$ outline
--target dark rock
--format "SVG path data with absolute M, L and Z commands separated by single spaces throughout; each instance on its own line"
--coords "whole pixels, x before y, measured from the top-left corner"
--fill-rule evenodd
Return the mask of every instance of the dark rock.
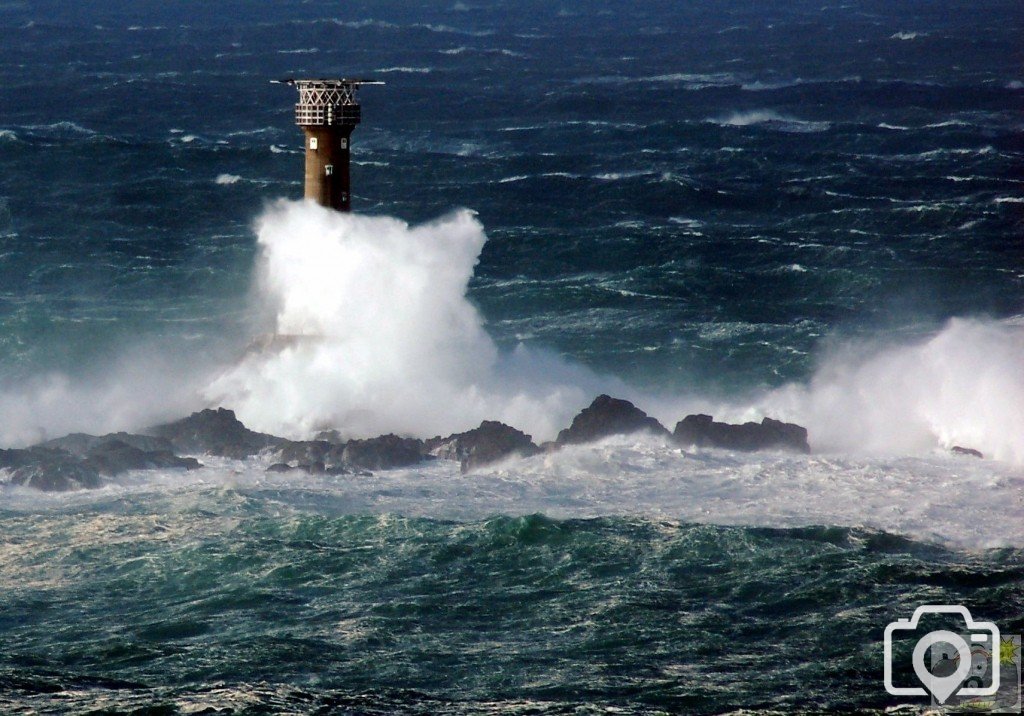
M 810 453 L 806 429 L 798 425 L 765 418 L 760 423 L 748 422 L 741 425 L 714 422 L 712 416 L 704 415 L 689 415 L 677 424 L 673 433 L 673 440 L 678 444 L 688 446 L 705 446 L 744 451 L 752 451 L 768 449 L 787 449 L 805 453 Z
M 318 475 L 325 474 L 330 475 L 353 474 L 353 471 L 343 466 L 337 465 L 326 466 L 323 462 L 313 462 L 294 465 L 286 463 L 277 463 L 273 464 L 267 468 L 267 472 L 289 472 L 299 470 L 312 474 Z M 369 475 L 373 474 L 365 471 L 358 474 Z
M 483 421 L 479 427 L 466 432 L 454 434 L 442 439 L 435 438 L 428 442 L 429 452 L 437 457 L 460 461 L 462 474 L 513 455 L 525 457 L 539 453 L 539 448 L 532 442 L 532 438 L 521 431 L 497 421 Z
M 275 452 L 275 460 L 291 464 L 304 464 L 309 465 L 319 463 L 328 466 L 341 466 L 343 462 L 344 445 L 338 445 L 322 440 L 315 440 L 311 441 L 287 441 Z
M 391 434 L 363 440 L 351 440 L 345 444 L 342 455 L 345 466 L 357 469 L 378 470 L 408 466 L 422 461 L 426 455 L 423 440 L 401 437 Z
M 243 459 L 258 453 L 267 448 L 280 446 L 288 441 L 281 438 L 249 430 L 236 417 L 233 411 L 221 408 L 216 410 L 208 409 L 193 414 L 186 418 L 167 424 L 149 428 L 146 432 L 151 435 L 169 440 L 177 451 L 189 453 L 203 453 L 237 459 Z
M 115 441 L 135 448 L 145 452 L 173 452 L 174 448 L 170 441 L 166 439 L 149 435 L 141 435 L 119 432 L 101 436 L 97 436 L 81 433 L 73 433 L 66 436 L 41 443 L 40 447 L 59 449 L 80 457 L 86 457 L 93 451 L 102 446 Z
M 196 469 L 203 466 L 196 459 L 179 457 L 169 450 L 146 451 L 118 440 L 104 440 L 90 449 L 84 463 L 94 468 L 101 475 L 114 476 L 130 470 L 136 470 L 166 468 L 183 468 L 187 470 Z
M 73 434 L 22 450 L 0 450 L 0 468 L 11 469 L 11 483 L 47 491 L 63 491 L 101 487 L 100 475 L 114 476 L 130 470 L 165 468 L 195 469 L 202 466 L 196 459 L 178 457 L 171 452 L 167 441 L 152 437 L 119 433 L 103 436 Z M 153 450 L 142 449 L 137 445 L 158 448 Z M 136 445 L 122 441 L 123 436 Z
M 952 446 L 951 453 L 959 455 L 968 456 L 976 458 L 983 459 L 984 455 L 976 449 L 959 446 Z
M 590 406 L 584 409 L 574 418 L 570 427 L 559 432 L 556 442 L 561 445 L 593 442 L 612 435 L 640 432 L 648 432 L 658 435 L 669 435 L 669 431 L 655 419 L 651 417 L 628 401 L 612 398 L 607 395 L 599 395 Z
M 342 444 L 346 442 L 338 431 L 334 429 L 328 430 L 320 430 L 314 437 L 314 441 L 325 441 L 334 444 Z
M 6 468 L 11 470 L 10 482 L 15 485 L 22 485 L 45 491 L 65 491 L 99 487 L 101 483 L 100 475 L 96 469 L 85 461 L 61 450 L 39 447 L 33 447 L 26 449 L 0 450 L 0 468 Z

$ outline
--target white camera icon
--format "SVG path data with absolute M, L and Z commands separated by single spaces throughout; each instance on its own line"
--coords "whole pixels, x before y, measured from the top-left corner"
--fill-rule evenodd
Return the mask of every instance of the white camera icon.
M 913 650 L 913 665 L 915 673 L 925 687 L 898 687 L 893 684 L 892 644 L 894 632 L 915 630 L 921 617 L 926 614 L 959 614 L 963 619 L 972 642 L 987 642 L 992 646 L 989 650 L 990 659 L 998 659 L 1001 632 L 993 622 L 976 622 L 966 607 L 958 605 L 925 605 L 917 608 L 909 620 L 901 619 L 891 623 L 886 627 L 884 635 L 884 682 L 887 693 L 900 696 L 918 696 L 932 694 L 940 704 L 944 703 L 955 693 L 964 696 L 993 696 L 1000 688 L 1000 671 L 998 662 L 989 665 L 992 676 L 991 684 L 987 686 L 966 686 L 965 681 L 972 672 L 972 648 L 961 635 L 945 630 L 933 631 L 921 637 Z M 956 651 L 956 657 L 950 661 L 955 668 L 951 674 L 936 677 L 925 665 L 924 658 L 929 649 L 936 644 L 948 644 Z

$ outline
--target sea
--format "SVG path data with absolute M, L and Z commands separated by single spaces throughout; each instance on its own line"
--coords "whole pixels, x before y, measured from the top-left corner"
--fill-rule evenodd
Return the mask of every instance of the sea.
M 392 0 L 317 1 L 1 0 L 0 5 L 0 447 L 21 447 L 71 432 L 137 431 L 209 407 L 230 407 L 249 428 L 297 439 L 330 429 L 345 437 L 449 435 L 493 418 L 549 441 L 601 392 L 630 400 L 669 428 L 692 412 L 735 423 L 770 416 L 808 428 L 810 455 L 681 447 L 651 435 L 626 435 L 470 471 L 442 459 L 365 476 L 267 472 L 268 455 L 241 461 L 200 455 L 204 469 L 128 472 L 95 489 L 52 494 L 12 485 L 0 471 L 0 714 L 542 714 L 919 713 L 929 699 L 885 690 L 885 626 L 925 605 L 961 605 L 1008 636 L 1024 630 L 1024 7 L 1019 0 L 680 1 Z M 359 88 L 362 122 L 352 135 L 353 213 L 343 215 L 303 201 L 303 138 L 294 121 L 295 88 L 271 81 L 322 76 L 384 81 Z M 893 681 L 918 685 L 909 650 L 895 649 Z

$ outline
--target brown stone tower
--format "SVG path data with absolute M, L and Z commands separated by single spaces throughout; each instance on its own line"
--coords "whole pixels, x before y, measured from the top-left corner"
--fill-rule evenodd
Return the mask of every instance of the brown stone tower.
M 357 87 L 366 84 L 384 84 L 378 81 L 346 79 L 289 79 L 279 81 L 297 87 L 300 101 L 295 105 L 296 124 L 303 128 L 305 139 L 305 198 L 314 200 L 320 205 L 342 211 L 351 211 L 350 165 L 350 138 L 352 131 L 360 121 L 360 107 L 356 98 Z

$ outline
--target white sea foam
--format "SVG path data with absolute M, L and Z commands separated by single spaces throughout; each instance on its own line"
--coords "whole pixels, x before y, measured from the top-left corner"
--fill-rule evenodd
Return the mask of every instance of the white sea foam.
M 457 463 L 445 460 L 367 475 L 316 476 L 302 472 L 268 473 L 266 458 L 240 462 L 204 456 L 205 469 L 194 471 L 148 471 L 124 474 L 98 490 L 56 494 L 0 485 L 5 509 L 37 512 L 93 504 L 116 504 L 115 500 L 143 495 L 165 515 L 218 512 L 227 494 L 247 493 L 268 501 L 275 511 L 325 511 L 331 514 L 393 513 L 442 519 L 477 520 L 496 514 L 517 515 L 543 513 L 559 519 L 620 515 L 703 523 L 787 527 L 825 524 L 869 527 L 968 549 L 1024 545 L 1024 471 L 1004 463 L 940 455 L 901 458 L 767 453 L 747 454 L 716 450 L 684 451 L 657 438 L 637 435 L 616 437 L 522 460 L 513 458 L 461 477 Z M 205 522 L 181 527 L 191 531 L 209 529 Z M 150 530 L 159 539 L 166 532 Z
M 217 176 L 214 182 L 219 185 L 229 185 L 234 184 L 242 180 L 242 177 L 238 175 L 228 174 L 224 173 Z
M 890 36 L 890 39 L 902 40 L 905 41 L 914 40 L 920 37 L 926 37 L 928 33 L 900 31 Z

